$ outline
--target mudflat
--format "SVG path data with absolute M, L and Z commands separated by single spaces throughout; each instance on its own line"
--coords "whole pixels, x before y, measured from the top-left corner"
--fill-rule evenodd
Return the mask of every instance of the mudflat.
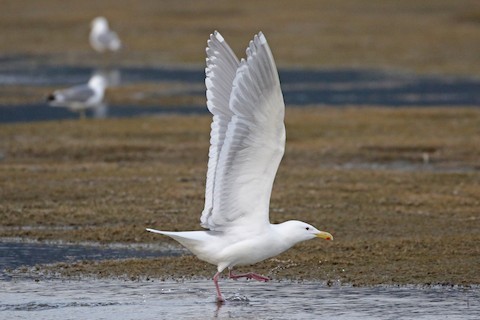
M 312 106 L 308 108 L 286 108 L 287 146 L 275 183 L 271 203 L 271 222 L 275 223 L 290 219 L 302 219 L 334 234 L 334 242 L 314 240 L 303 243 L 281 255 L 254 266 L 254 270 L 276 279 L 312 279 L 333 282 L 338 280 L 356 285 L 387 284 L 480 284 L 480 211 L 480 110 L 473 108 L 331 108 Z M 226 37 L 239 57 L 254 33 L 262 30 L 267 36 L 279 67 L 391 69 L 419 73 L 479 76 L 480 2 L 475 0 L 385 1 L 227 1 L 191 1 L 187 3 L 174 0 L 36 1 L 4 1 L 0 13 L 1 38 L 0 69 L 40 65 L 97 67 L 107 63 L 117 66 L 203 66 L 207 35 L 217 28 Z M 199 230 L 199 217 L 202 210 L 209 140 L 210 116 L 172 116 L 161 117 L 10 124 L 0 125 L 0 236 L 71 242 L 132 243 L 173 242 L 169 239 L 145 232 L 145 227 L 173 230 Z M 190 255 L 160 259 L 73 263 L 38 267 L 42 275 L 45 271 L 70 276 L 113 276 L 171 278 L 212 276 L 216 269 Z M 87 41 L 90 21 L 99 14 L 106 16 L 125 44 L 123 50 L 115 56 L 101 56 L 91 49 Z M 10 85 L 1 89 L 0 106 L 39 102 L 53 87 Z M 117 88 L 112 101 L 124 101 L 132 92 L 165 90 L 160 83 Z
M 11 64 L 33 56 L 36 63 L 58 65 L 90 65 L 111 60 L 120 65 L 203 65 L 206 39 L 212 31 L 218 29 L 226 38 L 236 53 L 241 56 L 253 35 L 261 30 L 267 37 L 279 67 L 299 66 L 304 67 L 381 68 L 405 70 L 417 72 L 478 75 L 480 71 L 478 60 L 480 29 L 480 3 L 476 0 L 442 0 L 368 1 L 300 0 L 279 2 L 275 0 L 211 1 L 103 0 L 66 1 L 50 0 L 38 1 L 17 0 L 3 2 L 0 12 L 0 27 L 2 31 L 0 57 Z M 124 46 L 121 52 L 114 56 L 101 56 L 91 49 L 88 42 L 88 35 L 91 19 L 102 15 L 109 19 L 112 28 L 119 33 Z
M 312 240 L 301 244 L 281 255 L 254 266 L 254 270 L 276 279 L 310 279 L 347 282 L 357 285 L 384 284 L 480 284 L 478 269 L 480 262 L 480 217 L 478 209 L 480 205 L 480 110 L 473 108 L 288 108 L 286 114 L 287 142 L 285 155 L 278 172 L 271 199 L 271 222 L 275 223 L 290 219 L 301 219 L 333 234 L 335 241 Z M 130 243 L 174 242 L 168 238 L 146 232 L 145 227 L 169 230 L 198 230 L 203 203 L 210 124 L 210 116 L 171 116 L 160 117 L 7 124 L 0 127 L 0 236 L 73 242 Z M 70 276 L 79 275 L 171 278 L 182 277 L 211 276 L 216 268 L 187 255 L 155 259 L 58 264 L 41 269 Z

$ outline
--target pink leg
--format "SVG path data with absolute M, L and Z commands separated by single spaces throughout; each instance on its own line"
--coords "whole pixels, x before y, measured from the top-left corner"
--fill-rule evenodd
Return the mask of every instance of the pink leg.
M 225 300 L 222 296 L 219 286 L 218 281 L 219 275 L 220 277 L 221 272 L 218 272 L 214 275 L 213 280 L 216 287 L 217 293 L 217 302 L 221 303 L 225 302 Z
M 264 276 L 253 273 L 239 274 L 240 275 L 233 274 L 232 270 L 229 270 L 229 277 L 232 279 L 237 279 L 241 278 L 254 279 L 258 281 L 266 282 L 270 280 L 269 278 Z

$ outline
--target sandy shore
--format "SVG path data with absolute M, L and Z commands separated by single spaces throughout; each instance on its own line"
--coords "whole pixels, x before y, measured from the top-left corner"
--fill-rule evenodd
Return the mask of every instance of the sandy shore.
M 393 109 L 369 108 L 316 108 L 290 109 L 286 113 L 287 149 L 275 182 L 271 204 L 271 222 L 300 218 L 332 233 L 336 241 L 308 241 L 275 258 L 258 265 L 254 269 L 274 278 L 336 280 L 356 284 L 480 284 L 478 269 L 480 263 L 479 240 L 480 150 L 480 110 L 463 108 Z M 170 240 L 144 231 L 145 227 L 179 230 L 199 229 L 198 220 L 203 204 L 210 116 L 165 116 L 156 118 L 48 122 L 0 126 L 0 219 L 0 237 L 18 237 L 45 240 L 144 243 Z M 53 271 L 67 275 L 90 274 L 99 276 L 164 277 L 212 276 L 215 268 L 188 256 L 179 258 L 95 263 L 91 262 L 54 266 Z

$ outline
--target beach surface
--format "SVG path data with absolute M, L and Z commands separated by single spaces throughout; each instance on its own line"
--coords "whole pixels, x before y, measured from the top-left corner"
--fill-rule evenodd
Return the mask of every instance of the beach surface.
M 480 261 L 479 242 L 480 169 L 478 161 L 480 157 L 480 111 L 473 108 L 418 108 L 398 109 L 376 108 L 314 108 L 286 109 L 287 140 L 286 151 L 275 182 L 271 202 L 271 222 L 276 223 L 291 219 L 301 219 L 333 234 L 335 241 L 310 241 L 300 244 L 283 254 L 254 266 L 255 271 L 279 279 L 309 279 L 344 282 L 359 285 L 384 284 L 480 284 L 478 266 Z M 126 243 L 156 243 L 177 244 L 168 238 L 146 232 L 146 227 L 168 230 L 199 230 L 199 218 L 203 205 L 210 120 L 209 116 L 170 116 L 159 117 L 10 124 L 0 126 L 0 197 L 1 237 L 71 242 Z M 66 276 L 81 275 L 173 278 L 212 276 L 216 268 L 187 255 L 180 257 L 99 262 L 89 261 L 43 267 Z

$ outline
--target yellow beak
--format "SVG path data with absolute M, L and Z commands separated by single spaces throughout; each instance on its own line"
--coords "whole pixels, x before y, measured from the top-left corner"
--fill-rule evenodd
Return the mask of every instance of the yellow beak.
M 333 240 L 333 236 L 330 233 L 321 231 L 315 235 L 317 236 L 315 237 L 321 238 L 327 240 Z

